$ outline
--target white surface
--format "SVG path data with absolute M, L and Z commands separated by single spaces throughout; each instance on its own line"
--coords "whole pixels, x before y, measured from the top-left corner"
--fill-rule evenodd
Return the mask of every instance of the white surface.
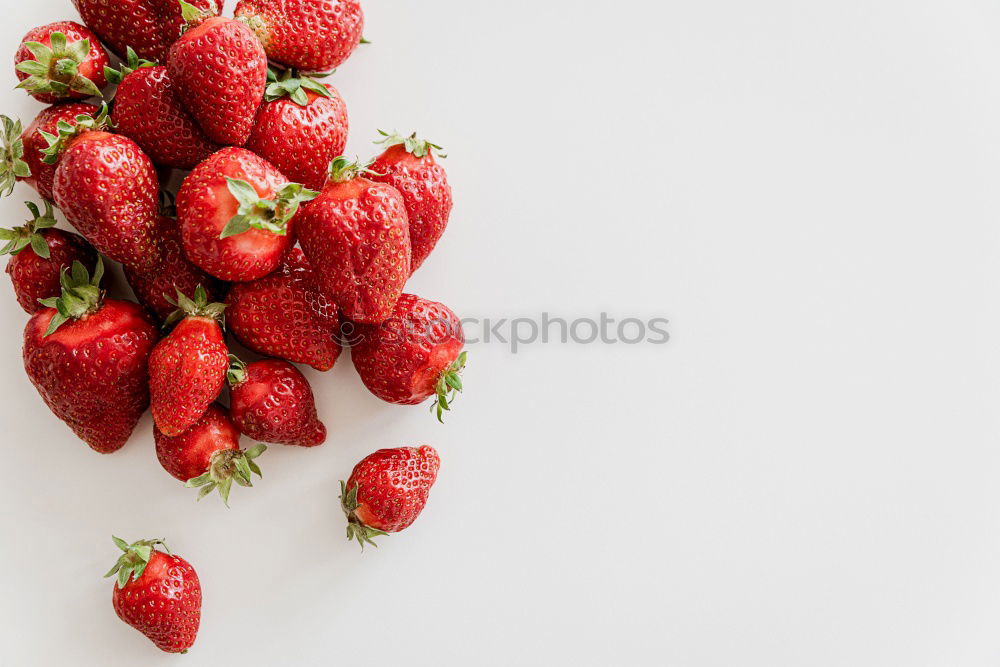
M 468 316 L 667 316 L 673 340 L 668 346 L 532 345 L 513 356 L 501 345 L 471 345 L 466 392 L 443 428 L 422 408 L 385 406 L 365 391 L 346 358 L 328 375 L 311 374 L 331 436 L 316 452 L 274 448 L 261 461 L 266 477 L 253 490 L 235 489 L 231 512 L 210 498 L 200 503 L 155 463 L 148 417 L 123 452 L 100 458 L 51 417 L 25 378 L 17 350 L 24 317 L 9 293 L 1 298 L 4 446 L 0 477 L 0 662 L 6 665 L 208 664 L 847 666 L 995 665 L 1000 653 L 1000 450 L 998 446 L 1000 171 L 1000 7 L 987 1 L 667 2 L 369 0 L 365 35 L 373 41 L 334 76 L 351 109 L 351 150 L 367 156 L 376 127 L 415 129 L 445 145 L 457 202 L 451 229 L 411 288 Z M 203 627 L 194 649 L 184 659 L 163 655 L 114 616 L 104 572 L 115 558 L 111 532 L 128 539 L 162 535 L 198 569 L 205 591 Z M 344 539 L 336 485 L 360 457 L 379 447 L 422 442 L 437 445 L 445 461 L 427 510 L 411 529 L 364 553 Z M 7 53 L 31 26 L 74 15 L 67 0 L 11 3 L 0 30 Z M 1 107 L 28 120 L 39 107 L 13 91 Z M 7 223 L 18 222 L 29 188 L 0 204 Z

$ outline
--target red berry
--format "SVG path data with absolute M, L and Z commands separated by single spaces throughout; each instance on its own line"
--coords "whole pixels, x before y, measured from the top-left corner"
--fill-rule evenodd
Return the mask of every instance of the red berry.
M 230 414 L 240 431 L 250 438 L 269 443 L 310 447 L 322 444 L 326 438 L 326 428 L 318 419 L 313 393 L 306 378 L 291 364 L 283 360 L 269 359 L 246 364 L 234 358 L 229 374 L 231 403 Z
M 60 21 L 33 29 L 26 34 L 15 56 L 16 75 L 20 82 L 17 88 L 23 88 L 39 101 L 48 104 L 100 96 L 101 90 L 107 83 L 104 70 L 109 64 L 109 59 L 96 35 L 83 25 L 70 21 Z

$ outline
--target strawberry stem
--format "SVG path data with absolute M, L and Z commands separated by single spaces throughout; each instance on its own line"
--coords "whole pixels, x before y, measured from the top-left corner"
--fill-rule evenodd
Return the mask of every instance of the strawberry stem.
M 34 217 L 21 226 L 11 229 L 0 229 L 0 241 L 6 240 L 7 244 L 0 249 L 0 255 L 17 255 L 30 245 L 34 253 L 43 259 L 50 259 L 50 251 L 45 237 L 39 232 L 55 226 L 57 221 L 54 216 L 53 206 L 49 201 L 44 201 L 45 211 L 43 215 L 34 202 L 24 202 Z
M 137 580 L 141 577 L 157 545 L 161 546 L 168 555 L 170 551 L 164 539 L 145 539 L 129 544 L 120 538 L 112 536 L 113 541 L 124 553 L 120 556 L 115 564 L 104 576 L 108 577 L 117 574 L 117 584 L 119 589 L 124 588 L 130 579 Z
M 24 147 L 21 138 L 23 128 L 20 120 L 12 119 L 4 115 L 0 115 L 0 124 L 2 124 L 2 136 L 3 146 L 0 155 L 0 195 L 9 196 L 12 192 L 17 179 L 31 176 L 30 166 L 24 161 Z
M 214 490 L 218 491 L 228 509 L 228 501 L 233 482 L 245 487 L 252 487 L 251 472 L 262 478 L 260 467 L 253 460 L 262 454 L 268 447 L 263 444 L 259 444 L 247 450 L 220 450 L 213 453 L 210 462 L 209 470 L 205 473 L 186 482 L 185 486 L 192 488 L 199 488 L 198 501 Z
M 71 269 L 64 268 L 60 274 L 61 296 L 38 300 L 41 304 L 57 311 L 52 317 L 44 336 L 50 336 L 65 322 L 82 318 L 97 311 L 103 302 L 104 291 L 98 286 L 104 273 L 103 262 L 99 255 L 92 278 L 82 263 L 78 261 L 73 262 Z
M 342 508 L 348 520 L 346 535 L 348 540 L 357 540 L 363 551 L 366 544 L 370 544 L 377 548 L 378 544 L 374 542 L 372 538 L 380 536 L 388 536 L 387 532 L 370 527 L 361 522 L 354 512 L 359 506 L 357 496 L 360 488 L 357 484 L 348 492 L 344 481 L 340 481 Z
M 455 361 L 440 374 L 435 386 L 436 399 L 431 408 L 432 412 L 436 411 L 438 421 L 443 423 L 443 412 L 451 410 L 451 405 L 458 393 L 463 392 L 463 385 L 460 375 L 466 366 L 467 352 L 463 351 Z

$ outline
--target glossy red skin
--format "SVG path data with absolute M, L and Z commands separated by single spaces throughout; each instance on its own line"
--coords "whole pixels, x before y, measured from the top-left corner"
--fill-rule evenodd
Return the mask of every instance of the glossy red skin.
M 89 28 L 99 35 L 102 41 L 117 55 L 124 59 L 127 47 L 131 46 L 141 58 L 162 62 L 166 59 L 168 49 L 180 36 L 184 22 L 181 17 L 180 4 L 175 0 L 88 0 L 73 0 L 74 5 Z M 190 4 L 216 15 L 220 13 L 222 3 L 214 0 L 191 0 Z
M 391 316 L 380 325 L 359 325 L 356 331 L 358 341 L 352 345 L 351 358 L 364 384 L 374 395 L 390 403 L 411 405 L 420 403 L 436 394 L 435 385 L 440 376 L 460 355 L 465 341 L 460 319 L 445 305 L 404 293 L 397 302 Z
M 275 167 L 262 158 L 245 149 L 230 147 L 221 150 L 203 162 L 187 176 L 177 196 L 177 207 L 185 253 L 191 261 L 208 273 L 225 281 L 250 281 L 263 277 L 278 268 L 284 255 L 294 243 L 293 220 L 289 221 L 285 236 L 253 228 L 244 233 L 222 239 L 220 235 L 228 222 L 238 212 L 238 202 L 229 191 L 226 177 L 243 180 L 253 185 L 262 198 L 272 198 L 288 181 Z
M 199 578 L 191 565 L 181 557 L 154 550 L 141 576 L 137 580 L 130 579 L 122 589 L 115 581 L 112 602 L 115 610 L 120 619 L 146 636 L 161 650 L 170 653 L 184 653 L 194 644 L 200 624 L 202 595 Z
M 247 364 L 245 379 L 230 389 L 230 415 L 239 430 L 249 438 L 268 443 L 307 447 L 317 446 L 325 442 L 327 430 L 318 418 L 313 393 L 307 379 L 291 364 L 283 360 L 269 359 Z
M 333 97 L 324 97 L 306 90 L 308 101 L 306 106 L 300 106 L 287 97 L 265 103 L 259 108 L 254 127 L 245 147 L 273 163 L 290 181 L 303 184 L 312 190 L 321 190 L 328 180 L 329 166 L 333 159 L 343 154 L 348 134 L 348 118 L 346 105 L 335 88 L 326 85 Z
M 118 86 L 112 118 L 117 133 L 125 135 L 135 141 L 156 165 L 189 170 L 220 148 L 207 138 L 192 116 L 186 111 L 164 66 L 139 68 L 126 76 Z
M 79 235 L 53 228 L 38 231 L 45 239 L 49 248 L 50 257 L 46 260 L 36 254 L 30 245 L 11 257 L 5 269 L 12 281 L 17 301 L 27 313 L 32 314 L 44 308 L 38 300 L 61 296 L 60 276 L 62 269 L 70 267 L 74 261 L 80 261 L 86 268 L 96 265 L 97 256 L 93 248 Z
M 257 110 L 263 99 L 267 74 L 267 58 L 263 48 L 253 33 L 242 22 L 216 16 L 207 20 L 186 32 L 170 49 L 167 59 L 168 72 L 184 105 L 199 124 L 208 138 L 218 144 L 242 146 L 249 137 Z
M 359 0 L 241 0 L 235 9 L 235 16 L 246 18 L 264 45 L 269 58 L 279 63 L 305 71 L 327 71 L 345 62 L 361 41 L 364 22 L 362 9 Z
M 219 395 L 224 385 L 229 364 L 227 347 L 220 327 L 214 319 L 203 317 L 186 317 L 152 351 L 149 361 L 150 393 L 151 412 L 156 426 L 165 436 L 176 436 L 197 423 Z
M 255 281 L 233 285 L 227 299 L 229 305 L 226 316 L 228 330 L 245 346 L 258 353 L 308 365 L 320 371 L 326 371 L 333 367 L 342 349 L 338 340 L 339 322 L 336 304 L 325 297 L 317 288 L 311 268 L 300 249 L 294 247 L 288 254 L 278 271 Z
M 435 482 L 440 465 L 440 459 L 433 447 L 424 445 L 417 447 L 407 447 L 379 450 L 365 458 L 356 465 L 346 484 L 348 490 L 359 487 L 357 496 L 358 506 L 353 515 L 364 525 L 390 533 L 401 531 L 410 526 L 419 515 L 426 504 L 430 488 Z
M 24 147 L 24 158 L 30 169 L 31 175 L 20 180 L 34 188 L 41 196 L 50 201 L 54 200 L 52 189 L 57 165 L 43 163 L 41 151 L 48 147 L 48 143 L 39 131 L 43 131 L 53 135 L 57 133 L 57 125 L 61 120 L 74 125 L 76 116 L 85 114 L 93 116 L 99 109 L 94 105 L 78 103 L 69 103 L 49 107 L 40 112 L 20 136 Z
M 409 224 L 412 256 L 411 269 L 415 272 L 431 252 L 445 231 L 453 204 L 452 192 L 445 171 L 430 152 L 421 159 L 406 151 L 403 145 L 388 147 L 369 168 L 377 174 L 371 176 L 372 180 L 390 185 L 399 191 L 405 203 Z
M 43 336 L 56 309 L 46 308 L 35 313 L 27 324 L 24 334 L 23 359 L 27 375 L 53 413 L 62 420 L 96 452 L 112 453 L 124 445 L 149 403 L 147 365 L 150 353 L 158 338 L 158 333 L 141 308 L 135 303 L 108 299 L 96 313 L 75 321 L 68 321 L 47 338 Z
M 103 69 L 110 64 L 109 58 L 96 35 L 86 27 L 71 21 L 60 21 L 33 29 L 26 34 L 15 56 L 14 62 L 15 66 L 25 61 L 35 60 L 34 56 L 23 42 L 36 41 L 50 47 L 52 33 L 61 32 L 66 35 L 68 45 L 85 39 L 89 39 L 89 55 L 78 67 L 78 73 L 89 79 L 99 88 L 103 88 L 108 84 Z M 63 94 L 49 93 L 31 94 L 37 101 L 48 104 L 85 99 L 91 95 L 74 91 L 68 91 Z M 19 82 L 29 78 L 29 74 L 14 70 Z
M 218 451 L 226 450 L 239 451 L 240 433 L 224 409 L 214 402 L 196 423 L 181 434 L 171 437 L 154 428 L 154 438 L 158 460 L 165 470 L 177 479 L 185 482 L 208 472 L 213 454 Z
M 303 205 L 296 218 L 296 231 L 302 248 L 314 270 L 321 291 L 338 304 L 348 318 L 358 323 L 380 323 L 389 316 L 410 274 L 410 244 L 405 206 L 401 195 L 392 187 L 359 177 L 348 181 L 328 184 L 317 198 Z

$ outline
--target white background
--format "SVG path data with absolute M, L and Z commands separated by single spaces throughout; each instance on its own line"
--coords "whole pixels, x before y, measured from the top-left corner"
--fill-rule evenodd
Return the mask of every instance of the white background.
M 1000 657 L 1000 458 L 997 407 L 1000 396 L 1000 231 L 1000 6 L 987 1 L 791 0 L 671 2 L 368 0 L 366 36 L 372 40 L 333 77 L 352 111 L 351 151 L 370 156 L 376 128 L 415 129 L 445 146 L 457 203 L 447 235 L 410 289 L 447 303 L 462 316 L 669 317 L 669 345 L 528 345 L 514 355 L 501 344 L 471 346 L 465 393 L 443 427 L 425 409 L 384 405 L 365 391 L 346 356 L 328 375 L 310 373 L 331 437 L 318 451 L 273 448 L 260 460 L 266 477 L 253 489 L 235 489 L 230 511 L 213 498 L 200 502 L 156 464 L 148 416 L 124 451 L 96 456 L 50 415 L 24 376 L 18 351 L 24 316 L 9 293 L 2 300 L 3 463 L 0 467 L 0 662 L 6 665 L 481 665 L 884 666 L 995 665 Z M 163 537 L 198 569 L 205 595 L 201 636 L 186 658 L 163 655 L 114 616 L 104 572 L 117 556 L 109 535 Z M 344 539 L 337 484 L 358 459 L 377 448 L 427 442 L 441 450 L 444 464 L 427 509 L 412 528 L 363 553 Z M 8 2 L 0 31 L 7 54 L 35 24 L 75 16 L 68 0 Z M 41 107 L 12 90 L 1 109 L 29 120 Z M 21 221 L 30 188 L 0 203 L 6 225 Z

